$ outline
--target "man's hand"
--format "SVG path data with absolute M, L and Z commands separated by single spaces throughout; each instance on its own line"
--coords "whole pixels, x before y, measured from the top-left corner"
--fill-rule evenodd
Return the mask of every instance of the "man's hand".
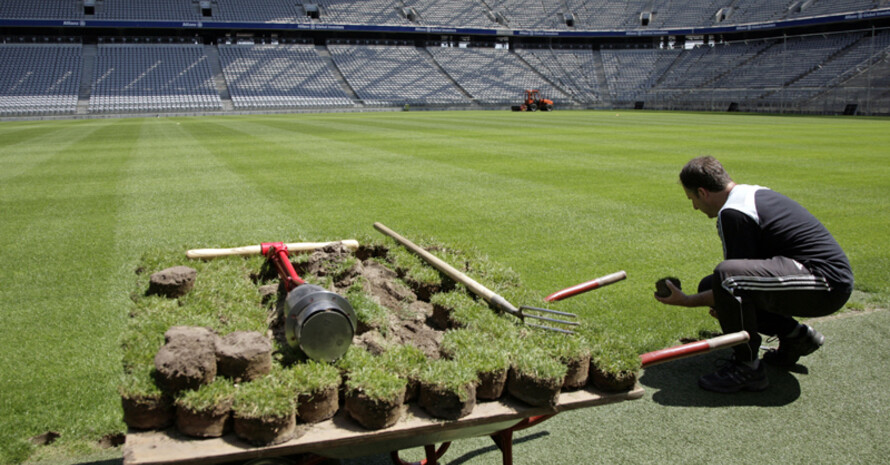
M 696 294 L 688 295 L 684 293 L 669 281 L 665 283 L 671 291 L 670 295 L 666 297 L 660 297 L 656 294 L 653 294 L 656 300 L 665 304 L 686 307 L 714 307 L 714 300 L 713 291 L 709 290 Z
M 659 296 L 657 292 L 653 294 L 656 300 L 668 305 L 683 306 L 689 306 L 684 303 L 688 300 L 688 296 L 673 284 L 672 280 L 665 280 L 664 283 L 670 291 L 669 295 L 665 297 Z

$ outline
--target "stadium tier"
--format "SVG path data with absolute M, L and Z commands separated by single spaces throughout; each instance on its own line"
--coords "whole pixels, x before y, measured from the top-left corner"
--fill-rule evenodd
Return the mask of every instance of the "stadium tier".
M 227 0 L 5 0 L 0 3 L 0 61 L 0 117 L 209 112 L 386 108 L 508 108 L 521 102 L 525 89 L 538 89 L 559 108 L 651 108 L 662 109 L 819 112 L 835 113 L 852 105 L 870 114 L 890 114 L 890 0 L 630 0 L 623 2 L 598 0 Z

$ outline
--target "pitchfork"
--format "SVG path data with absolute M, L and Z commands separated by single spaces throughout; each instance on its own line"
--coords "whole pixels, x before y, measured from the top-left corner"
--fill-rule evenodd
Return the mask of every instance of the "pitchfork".
M 548 317 L 526 312 L 531 311 L 541 312 L 571 318 L 577 318 L 576 314 L 536 307 L 524 306 L 517 308 L 502 297 L 430 253 L 377 221 L 373 226 L 380 232 L 391 237 L 423 259 L 429 264 L 452 279 L 465 285 L 475 294 L 485 300 L 488 304 L 496 309 L 517 317 L 530 326 L 570 334 L 574 332 L 569 330 L 525 322 L 527 318 L 558 324 L 577 326 L 577 322 Z

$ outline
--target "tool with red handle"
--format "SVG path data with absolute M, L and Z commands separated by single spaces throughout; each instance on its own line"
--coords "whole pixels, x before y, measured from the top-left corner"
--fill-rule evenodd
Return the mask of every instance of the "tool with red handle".
M 748 342 L 751 336 L 745 331 L 741 331 L 723 335 L 708 339 L 645 353 L 640 356 L 643 368 L 647 368 L 658 364 L 693 356 L 700 355 L 711 351 L 730 347 Z
M 627 275 L 624 270 L 614 273 L 572 286 L 556 292 L 543 299 L 547 302 L 553 302 L 558 301 L 586 292 L 626 279 Z

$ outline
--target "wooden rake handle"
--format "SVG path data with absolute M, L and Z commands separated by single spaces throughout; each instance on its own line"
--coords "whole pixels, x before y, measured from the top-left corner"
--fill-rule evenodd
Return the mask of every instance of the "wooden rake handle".
M 206 259 L 227 256 L 241 256 L 258 255 L 262 254 L 262 250 L 261 245 L 253 245 L 231 248 L 217 248 L 195 249 L 189 250 L 186 254 L 189 259 Z M 298 243 L 286 243 L 285 246 L 289 252 L 302 252 L 313 251 L 335 243 L 337 242 L 302 242 Z M 359 245 L 358 241 L 353 239 L 338 241 L 352 250 L 358 249 Z

